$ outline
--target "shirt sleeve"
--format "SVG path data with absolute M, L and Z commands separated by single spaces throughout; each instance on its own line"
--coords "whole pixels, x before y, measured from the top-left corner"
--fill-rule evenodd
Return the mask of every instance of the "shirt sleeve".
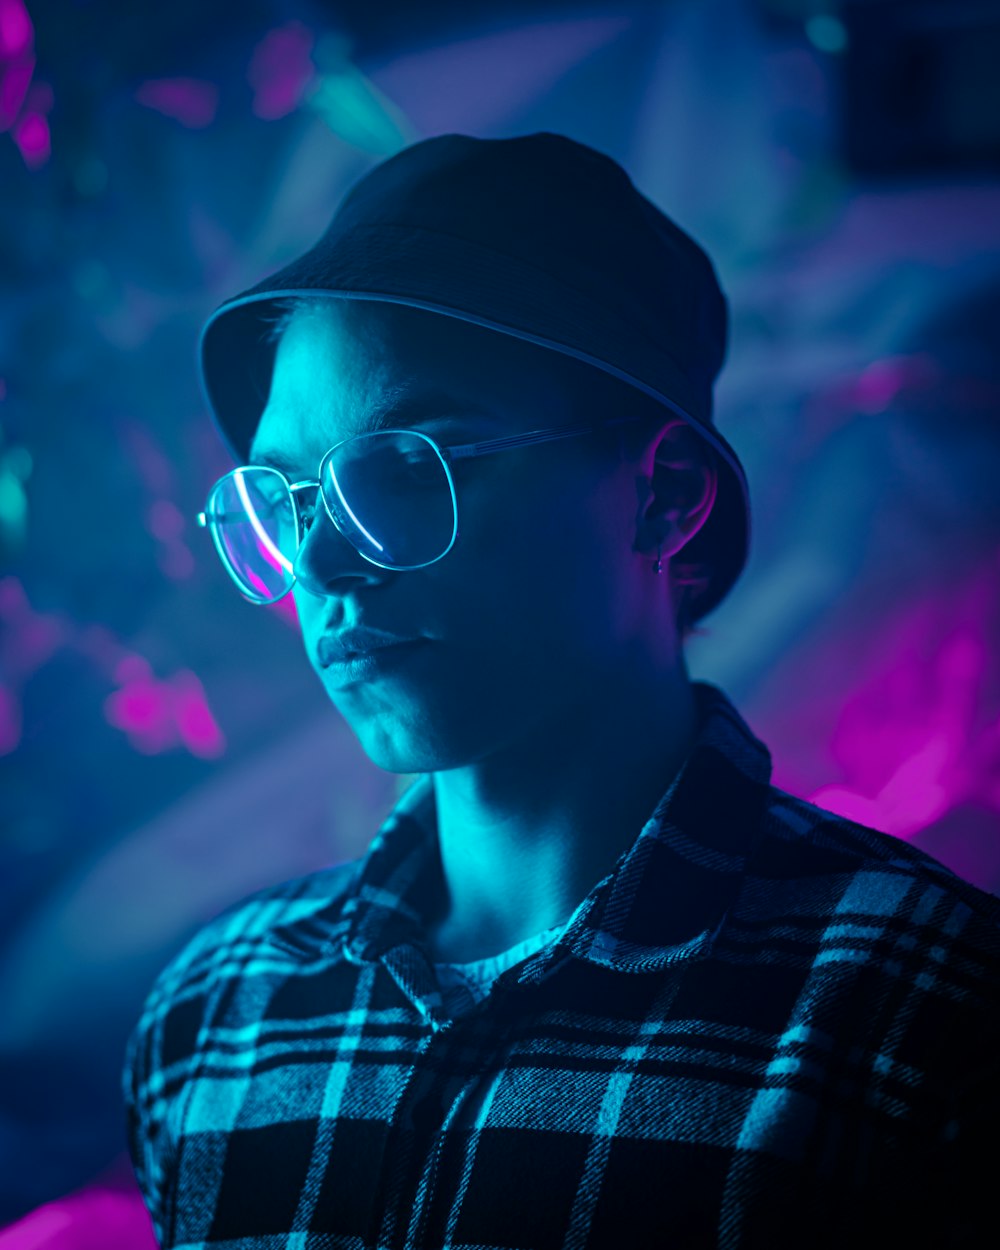
M 935 965 L 937 982 L 950 996 L 934 1033 L 940 1039 L 934 1048 L 933 1086 L 941 1091 L 939 1130 L 927 1156 L 917 1160 L 908 1177 L 899 1177 L 901 1195 L 918 1216 L 928 1207 L 928 1218 L 913 1226 L 911 1245 L 932 1244 L 948 1250 L 979 1250 L 980 1246 L 1000 1243 L 1000 1208 L 996 1202 L 997 1128 L 1000 1121 L 1000 911 L 991 896 L 989 912 L 984 906 L 970 920 L 947 962 Z M 927 1241 L 931 1226 L 936 1230 Z
M 163 1099 L 154 1097 L 153 1091 L 160 1077 L 153 1044 L 148 1002 L 127 1041 L 122 1076 L 122 1092 L 125 1110 L 127 1142 L 134 1173 L 144 1202 L 151 1217 L 158 1245 L 164 1245 L 163 1193 L 166 1170 L 163 1157 L 166 1146 L 165 1126 L 162 1119 Z
M 174 1167 L 177 1105 L 198 1055 L 199 1036 L 205 1010 L 216 983 L 214 973 L 217 963 L 225 961 L 231 925 L 235 934 L 255 915 L 254 906 L 287 888 L 284 884 L 264 889 L 246 899 L 238 900 L 194 933 L 160 972 L 148 993 L 126 1045 L 121 1080 L 128 1149 L 137 1182 L 162 1250 L 169 1245 Z
M 169 1245 L 169 1210 L 175 1148 L 171 1130 L 171 1108 L 181 1096 L 191 1064 L 195 1061 L 203 1008 L 212 981 L 206 966 L 219 954 L 219 931 L 233 909 L 229 909 L 216 921 L 208 923 L 187 942 L 155 979 L 127 1042 L 122 1073 L 122 1094 L 125 1108 L 127 1141 L 133 1169 L 161 1250 Z
M 948 1189 L 954 1196 L 946 1243 L 950 1250 L 966 1250 L 1000 1242 L 1000 1207 L 996 1201 L 997 1137 L 1000 1121 L 1000 987 L 997 983 L 998 1008 L 978 1038 L 969 1040 L 976 1055 L 966 1069 L 957 1075 L 944 1132 L 945 1175 L 948 1179 Z

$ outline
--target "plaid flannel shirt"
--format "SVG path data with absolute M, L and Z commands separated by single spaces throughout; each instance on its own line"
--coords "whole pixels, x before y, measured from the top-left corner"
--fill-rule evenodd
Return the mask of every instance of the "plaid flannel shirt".
M 441 871 L 426 775 L 405 791 L 362 857 L 264 890 L 225 911 L 197 934 L 157 978 L 129 1040 L 123 1080 L 131 1158 L 162 1247 L 288 1250 L 537 1250 L 618 1247 L 964 1246 L 997 1240 L 996 1145 L 1000 1122 L 1000 903 L 909 844 L 827 813 L 770 785 L 770 757 L 720 690 L 694 683 L 703 721 L 693 753 L 630 847 L 540 951 L 502 972 L 481 1004 L 450 1018 L 427 949 L 421 909 Z

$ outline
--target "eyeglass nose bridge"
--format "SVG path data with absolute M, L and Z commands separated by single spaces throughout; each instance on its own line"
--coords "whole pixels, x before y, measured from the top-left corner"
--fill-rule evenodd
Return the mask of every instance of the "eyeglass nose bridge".
M 319 497 L 320 482 L 316 480 L 305 480 L 297 483 L 290 484 L 289 489 L 297 509 L 303 538 L 308 531 L 315 519 L 320 496 Z M 300 501 L 299 493 L 310 490 L 314 492 L 311 502 Z
M 331 513 L 330 505 L 324 500 L 321 484 L 318 480 L 305 480 L 288 486 L 298 513 L 301 532 L 300 539 L 300 546 L 317 516 L 321 514 L 328 517 L 333 527 L 357 549 L 355 544 Z M 298 493 L 307 490 L 314 491 L 311 502 L 299 502 Z M 344 500 L 345 509 L 350 512 L 349 508 Z M 351 517 L 356 521 L 352 512 Z M 359 552 L 366 558 L 365 553 Z M 363 530 L 359 522 L 358 527 Z
M 357 545 L 341 525 L 331 516 L 329 507 L 323 498 L 322 485 L 319 480 L 312 479 L 289 484 L 289 490 L 299 518 L 299 538 L 297 550 L 292 562 L 292 577 L 306 586 L 310 578 L 304 578 L 298 567 L 309 531 L 318 517 L 324 518 L 346 543 L 368 563 L 378 566 L 376 561 L 370 559 Z M 301 493 L 312 490 L 313 495 L 304 502 L 301 498 Z
M 289 484 L 289 490 L 297 516 L 297 527 L 298 535 L 297 548 L 293 557 L 291 571 L 293 584 L 298 583 L 303 589 L 310 590 L 312 580 L 308 575 L 303 576 L 300 566 L 306 544 L 306 539 L 317 517 L 321 513 L 325 516 L 327 511 L 321 500 L 321 484 L 319 480 L 313 479 Z

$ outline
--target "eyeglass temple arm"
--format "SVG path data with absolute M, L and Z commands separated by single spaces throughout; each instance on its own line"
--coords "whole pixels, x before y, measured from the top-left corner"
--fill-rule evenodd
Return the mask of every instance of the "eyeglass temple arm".
M 507 449 L 577 436 L 598 430 L 644 419 L 643 413 L 615 418 L 601 422 L 534 431 L 470 444 L 454 445 L 443 449 L 449 460 L 469 458 Z M 300 490 L 320 486 L 319 480 L 306 480 L 290 485 L 289 489 L 294 493 Z M 209 524 L 207 514 L 203 511 L 197 514 L 197 524 L 202 528 Z
M 554 429 L 539 430 L 475 443 L 449 447 L 447 449 L 449 459 L 463 459 L 512 448 L 572 437 L 618 425 L 645 419 L 643 413 L 629 416 L 610 419 L 599 423 L 582 424 Z

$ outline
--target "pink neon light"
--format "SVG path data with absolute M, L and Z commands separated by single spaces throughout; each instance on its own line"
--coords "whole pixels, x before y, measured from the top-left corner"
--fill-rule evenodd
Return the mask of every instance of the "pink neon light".
M 0 1232 L 0 1250 L 125 1250 L 156 1250 L 156 1242 L 149 1214 L 138 1192 L 121 1192 L 93 1186 L 42 1206 Z
M 20 704 L 12 692 L 7 687 L 0 685 L 0 756 L 7 755 L 13 752 L 19 744 L 22 734 L 22 721 Z
M 214 120 L 218 106 L 219 90 L 218 86 L 207 81 L 187 78 L 147 80 L 136 91 L 135 98 L 138 103 L 171 118 L 192 129 L 204 128 Z
M 0 623 L 3 642 L 3 666 L 11 684 L 0 686 L 0 757 L 14 750 L 22 737 L 20 691 L 26 679 L 63 647 L 72 647 L 102 669 L 118 687 L 104 701 L 105 720 L 127 734 L 131 746 L 145 755 L 183 747 L 198 757 L 211 758 L 223 753 L 227 743 L 212 713 L 199 678 L 188 670 L 181 670 L 168 680 L 158 680 L 145 657 L 128 651 L 105 626 L 73 627 L 59 616 L 34 613 L 20 580 L 10 576 L 0 579 Z
M 244 512 L 250 521 L 258 540 L 258 549 L 272 568 L 291 571 L 291 564 L 276 546 L 260 520 L 256 509 L 248 494 L 243 473 L 238 471 L 234 479 Z
M 245 569 L 244 576 L 251 584 L 253 589 L 263 596 L 268 596 L 271 592 L 260 576 L 251 569 Z
M 193 672 L 184 671 L 176 675 L 174 682 L 174 717 L 180 737 L 192 754 L 202 758 L 215 758 L 225 751 L 225 739 L 209 708 L 202 684 Z
M 946 766 L 950 763 L 950 744 L 943 734 L 934 737 L 920 750 L 902 763 L 872 799 L 840 787 L 823 787 L 810 798 L 812 802 L 856 821 L 904 838 L 909 837 L 937 820 L 953 805 L 945 777 Z
M 301 22 L 293 21 L 271 31 L 255 47 L 247 73 L 247 79 L 254 91 L 253 111 L 256 116 L 268 120 L 277 119 L 291 113 L 299 104 L 316 71 L 311 58 L 314 36 Z
M 64 619 L 54 614 L 35 613 L 30 604 L 22 583 L 11 575 L 0 580 L 0 619 L 8 628 L 8 638 L 5 644 L 4 662 L 6 670 L 24 679 L 44 665 L 57 650 L 71 640 L 72 631 Z
M 29 169 L 38 168 L 48 160 L 51 152 L 51 139 L 46 114 L 52 107 L 52 88 L 46 84 L 32 84 L 35 62 L 33 51 L 33 27 L 22 0 L 0 0 L 0 132 L 9 130 Z
M 289 594 L 269 607 L 294 629 L 299 630 L 300 626 L 294 594 Z
M 134 654 L 126 654 L 116 664 L 113 673 L 113 680 L 120 684 L 150 680 L 152 671 L 150 664 L 144 657 Z
M 274 545 L 270 541 L 267 546 L 262 543 L 258 545 L 259 552 L 269 566 L 274 570 L 284 575 L 291 571 L 290 563 L 285 559 Z
M 912 355 L 885 357 L 873 362 L 864 369 L 854 382 L 851 403 L 860 412 L 873 415 L 886 411 L 901 393 L 925 389 L 939 380 L 940 367 L 934 359 L 925 353 Z
M 148 527 L 153 536 L 164 542 L 169 542 L 178 537 L 184 528 L 184 519 L 182 514 L 175 504 L 167 500 L 161 499 L 155 501 L 150 505 L 147 515 L 147 521 Z
M 12 133 L 15 141 L 21 152 L 26 164 L 30 168 L 37 168 L 47 161 L 51 153 L 51 138 L 47 119 L 40 114 L 29 113 L 16 123 Z
M 30 87 L 26 99 L 26 105 L 31 111 L 46 114 L 51 111 L 54 103 L 54 93 L 51 84 L 34 80 Z
M 808 797 L 820 806 L 905 839 L 934 824 L 960 803 L 974 803 L 1000 812 L 1000 724 L 988 714 L 991 666 L 991 628 L 997 606 L 996 571 L 988 565 L 959 593 L 944 601 L 939 596 L 913 608 L 893 626 L 880 650 L 887 663 L 845 702 L 830 746 L 843 780 L 820 788 Z
M 147 662 L 141 656 L 128 656 L 116 665 L 114 679 L 123 687 L 105 699 L 104 710 L 108 722 L 126 733 L 133 749 L 145 754 L 158 754 L 181 745 L 200 758 L 214 758 L 224 753 L 226 741 L 208 705 L 204 690 L 197 676 L 189 670 L 181 670 L 171 679 L 162 681 L 155 678 Z
M 21 59 L 13 62 L 4 67 L 0 66 L 0 130 L 8 130 L 16 121 L 26 100 L 35 66 L 34 56 L 29 55 Z
M 165 547 L 160 553 L 158 559 L 159 567 L 167 578 L 177 581 L 188 579 L 195 571 L 195 561 L 190 549 L 182 543 L 175 541 Z
M 143 753 L 156 754 L 168 748 L 174 739 L 169 693 L 161 684 L 146 680 L 131 681 L 105 700 L 105 714 L 109 723 L 125 732 L 132 746 Z
M 0 55 L 11 58 L 18 57 L 31 46 L 33 39 L 33 26 L 22 0 L 0 0 Z
M 856 388 L 857 403 L 863 412 L 874 413 L 884 411 L 902 388 L 905 380 L 905 372 L 898 361 L 890 359 L 874 361 L 863 371 L 858 380 Z
M 0 1232 L 0 1246 L 5 1250 L 39 1250 L 66 1241 L 62 1234 L 72 1234 L 72 1217 L 56 1202 L 37 1209 L 11 1227 Z

